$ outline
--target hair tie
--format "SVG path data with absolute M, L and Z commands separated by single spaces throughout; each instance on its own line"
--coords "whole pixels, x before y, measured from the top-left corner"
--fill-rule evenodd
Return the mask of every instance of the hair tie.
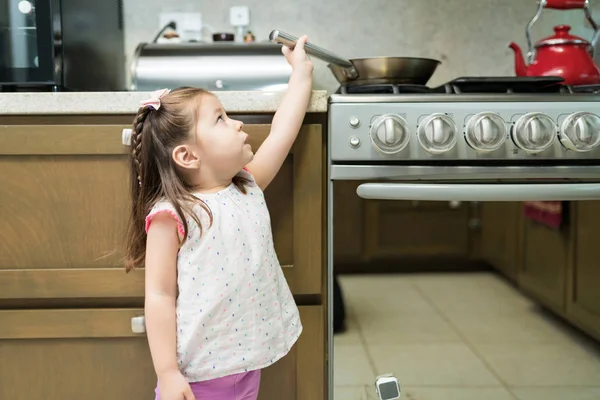
M 151 93 L 149 98 L 145 100 L 141 101 L 141 107 L 146 106 L 152 109 L 157 110 L 159 109 L 161 105 L 161 101 L 160 99 L 167 94 L 170 93 L 170 90 L 165 88 L 165 89 L 158 90 Z

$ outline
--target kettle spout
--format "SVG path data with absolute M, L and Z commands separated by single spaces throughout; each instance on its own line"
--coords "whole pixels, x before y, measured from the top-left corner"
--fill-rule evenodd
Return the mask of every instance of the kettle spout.
M 513 50 L 514 54 L 514 58 L 515 72 L 517 76 L 527 76 L 527 66 L 525 62 L 523 54 L 520 47 L 516 43 L 512 42 L 508 46 Z

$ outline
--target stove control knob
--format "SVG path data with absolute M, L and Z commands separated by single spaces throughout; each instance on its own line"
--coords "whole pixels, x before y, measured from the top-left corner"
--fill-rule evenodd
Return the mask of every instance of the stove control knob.
M 467 123 L 465 138 L 469 146 L 477 151 L 486 153 L 496 150 L 502 146 L 506 139 L 507 129 L 505 122 L 498 114 L 490 112 L 483 112 L 473 116 Z
M 445 114 L 437 113 L 427 116 L 421 123 L 418 130 L 417 138 L 423 149 L 432 154 L 440 154 L 449 151 L 455 146 L 457 138 L 457 127 L 452 118 Z
M 360 119 L 354 116 L 349 119 L 349 125 L 354 128 L 358 127 L 360 124 Z
M 540 153 L 552 146 L 556 138 L 556 126 L 553 120 L 547 115 L 540 113 L 528 113 L 517 120 L 513 128 L 512 138 L 516 146 L 530 154 Z
M 600 117 L 592 113 L 584 112 L 578 112 L 567 117 L 562 124 L 559 136 L 561 143 L 564 147 L 577 152 L 584 152 L 592 150 L 600 144 Z
M 408 144 L 410 137 L 410 132 L 406 121 L 400 116 L 393 114 L 384 114 L 386 115 L 379 116 L 373 123 L 370 130 L 370 134 L 373 145 L 380 151 L 385 154 L 394 154 L 403 150 Z

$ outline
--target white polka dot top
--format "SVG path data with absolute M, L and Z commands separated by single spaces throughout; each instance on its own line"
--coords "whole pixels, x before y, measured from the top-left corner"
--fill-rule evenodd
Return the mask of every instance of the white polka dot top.
M 213 222 L 209 228 L 209 215 L 199 206 L 195 207 L 203 227 L 202 235 L 191 217 L 187 219 L 189 233 L 186 241 L 179 250 L 177 261 L 178 276 L 177 321 L 177 355 L 179 368 L 189 382 L 202 381 L 266 367 L 285 356 L 301 334 L 302 328 L 298 310 L 284 276 L 274 249 L 270 218 L 263 193 L 248 172 L 243 171 L 239 174 L 251 180 L 245 195 L 232 185 L 216 193 L 196 195 L 212 210 Z M 163 201 L 156 204 L 146 218 L 146 231 L 154 216 L 165 211 L 178 220 L 175 210 L 171 204 Z M 179 230 L 183 234 L 183 228 L 179 220 Z

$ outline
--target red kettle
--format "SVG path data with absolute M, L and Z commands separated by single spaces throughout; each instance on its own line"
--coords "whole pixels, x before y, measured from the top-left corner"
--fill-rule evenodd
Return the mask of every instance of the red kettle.
M 538 11 L 527 26 L 526 33 L 529 50 L 527 57 L 530 65 L 527 65 L 521 50 L 517 44 L 510 42 L 509 47 L 515 52 L 515 72 L 517 76 L 556 76 L 564 78 L 564 84 L 571 85 L 585 85 L 600 84 L 600 71 L 593 58 L 593 50 L 599 30 L 597 25 L 591 16 L 587 0 L 540 0 Z M 583 9 L 588 20 L 595 31 L 594 38 L 591 43 L 579 37 L 569 34 L 571 27 L 567 25 L 559 25 L 554 28 L 555 34 L 539 41 L 535 45 L 535 51 L 532 50 L 530 29 L 538 18 L 545 7 L 559 10 L 576 9 Z

